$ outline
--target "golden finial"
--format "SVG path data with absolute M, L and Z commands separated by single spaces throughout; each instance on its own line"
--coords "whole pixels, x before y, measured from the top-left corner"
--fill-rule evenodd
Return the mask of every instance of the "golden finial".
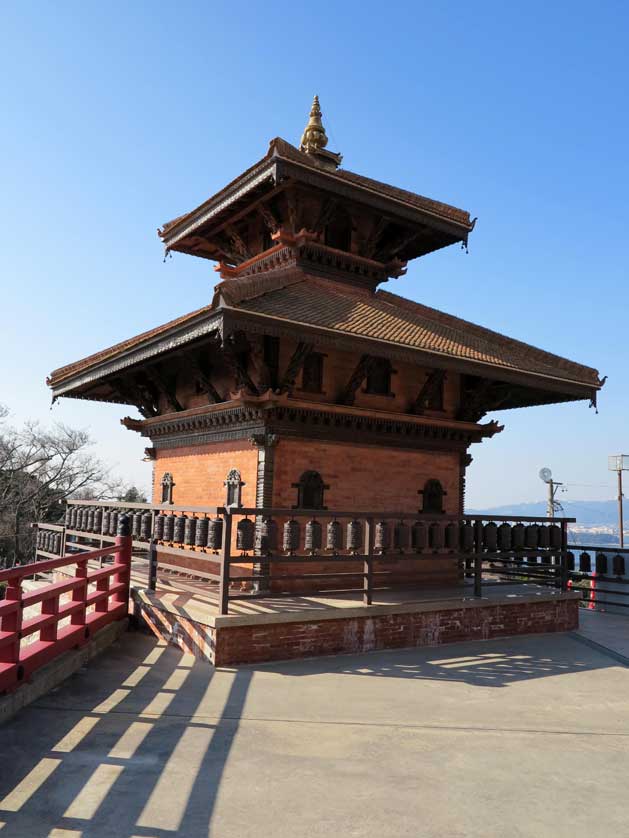
M 327 144 L 328 140 L 321 118 L 322 114 L 320 107 L 318 96 L 315 95 L 310 113 L 310 117 L 307 125 L 302 135 L 300 149 L 305 152 L 310 153 L 316 152 L 324 149 Z

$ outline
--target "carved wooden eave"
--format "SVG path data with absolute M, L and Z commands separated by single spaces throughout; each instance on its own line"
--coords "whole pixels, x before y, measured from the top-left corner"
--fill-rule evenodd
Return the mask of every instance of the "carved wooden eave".
M 446 219 L 427 209 L 421 209 L 405 202 L 382 194 L 373 189 L 345 180 L 336 174 L 325 171 L 318 171 L 294 161 L 279 158 L 276 167 L 276 176 L 278 180 L 291 179 L 355 202 L 360 205 L 376 210 L 383 214 L 418 224 L 427 224 L 432 228 L 451 238 L 448 244 L 466 240 L 475 223 L 462 224 Z
M 130 347 L 92 364 L 85 365 L 51 385 L 54 399 L 61 396 L 126 404 L 140 404 L 108 386 L 107 382 L 121 376 L 134 374 L 150 364 L 175 359 L 177 353 L 191 349 L 207 340 L 222 341 L 238 333 L 253 336 L 267 335 L 312 344 L 317 351 L 336 349 L 354 354 L 386 358 L 393 362 L 405 362 L 426 369 L 436 368 L 494 382 L 494 390 L 501 387 L 500 398 L 494 398 L 486 405 L 472 406 L 470 414 L 460 414 L 465 418 L 490 411 L 515 407 L 580 400 L 595 401 L 598 388 L 590 384 L 528 370 L 499 366 L 484 361 L 458 357 L 434 350 L 416 348 L 395 342 L 287 320 L 280 317 L 243 310 L 238 302 L 230 306 L 219 287 L 213 306 L 206 308 L 203 313 Z M 258 385 L 241 372 L 237 379 L 255 393 Z M 504 390 L 510 386 L 512 391 L 506 399 Z M 249 278 L 241 278 L 237 283 L 247 283 Z
M 468 446 L 502 431 L 503 427 L 495 422 L 482 424 L 423 417 L 334 405 L 320 405 L 269 393 L 254 397 L 244 395 L 219 405 L 210 405 L 142 420 L 127 417 L 121 421 L 125 427 L 149 438 L 156 449 L 251 438 L 260 434 L 277 435 L 279 439 L 293 437 L 340 442 L 349 441 L 413 449 L 465 451 Z
M 391 341 L 344 332 L 340 330 L 296 322 L 272 315 L 249 312 L 239 308 L 227 306 L 223 301 L 221 312 L 223 319 L 222 330 L 225 335 L 238 330 L 253 334 L 265 334 L 276 337 L 303 340 L 307 334 L 318 350 L 335 349 L 360 354 L 371 355 L 430 369 L 436 367 L 447 370 L 513 384 L 543 393 L 539 400 L 527 402 L 521 406 L 580 400 L 595 400 L 599 387 L 562 377 L 511 367 L 503 367 L 489 362 L 458 357 L 434 350 L 417 348 Z
M 320 192 L 327 196 L 327 205 L 342 200 L 345 205 L 386 216 L 390 222 L 410 225 L 413 229 L 402 234 L 408 244 L 424 232 L 428 234 L 424 245 L 417 245 L 415 257 L 457 242 L 466 242 L 475 222 L 469 220 L 469 215 L 460 213 L 456 218 L 438 211 L 446 205 L 424 199 L 422 206 L 411 202 L 412 194 L 399 189 L 393 192 L 388 185 L 341 170 L 337 171 L 316 163 L 312 156 L 304 155 L 284 141 L 278 139 L 271 142 L 269 151 L 265 157 L 197 208 L 167 224 L 158 232 L 167 251 L 175 250 L 204 258 L 217 259 L 222 245 L 208 241 L 221 232 L 229 238 L 227 226 L 248 213 L 263 209 L 261 201 L 281 191 L 285 193 L 296 185 Z M 222 251 L 237 262 L 243 260 L 244 253 L 242 245 L 234 249 L 225 244 Z M 402 250 L 399 242 L 396 249 Z
M 406 263 L 398 259 L 393 259 L 385 263 L 327 246 L 317 241 L 311 232 L 303 230 L 295 236 L 280 230 L 273 237 L 278 242 L 269 249 L 234 266 L 222 262 L 214 269 L 219 272 L 222 279 L 238 279 L 290 268 L 302 269 L 310 274 L 333 278 L 372 290 L 390 278 L 398 278 L 406 273 Z
M 192 346 L 196 342 L 222 336 L 222 315 L 216 311 L 205 312 L 198 317 L 192 318 L 183 325 L 174 327 L 171 331 L 166 331 L 94 363 L 88 364 L 58 381 L 49 382 L 55 399 L 62 396 L 89 399 L 90 395 L 82 390 L 95 385 L 109 377 L 146 364 L 159 358 L 160 360 L 184 347 Z M 96 400 L 129 403 L 114 397 Z

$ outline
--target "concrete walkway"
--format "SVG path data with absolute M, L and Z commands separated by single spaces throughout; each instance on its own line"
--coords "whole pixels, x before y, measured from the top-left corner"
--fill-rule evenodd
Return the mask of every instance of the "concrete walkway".
M 20 713 L 0 731 L 0 838 L 167 838 L 178 835 L 188 838 L 317 838 L 321 836 L 496 838 L 604 838 L 629 834 L 629 809 L 626 798 L 629 758 L 629 668 L 589 642 L 573 635 L 549 635 L 425 649 L 385 652 L 218 671 L 142 634 L 130 633 L 61 688 Z

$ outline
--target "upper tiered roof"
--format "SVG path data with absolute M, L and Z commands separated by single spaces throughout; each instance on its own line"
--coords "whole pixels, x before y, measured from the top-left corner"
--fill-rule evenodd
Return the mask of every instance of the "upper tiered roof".
M 602 383 L 596 370 L 377 288 L 388 277 L 404 274 L 406 260 L 458 241 L 465 242 L 474 225 L 466 211 L 340 168 L 341 155 L 329 151 L 316 96 L 299 148 L 277 137 L 261 160 L 197 208 L 165 224 L 159 233 L 167 249 L 190 253 L 218 261 L 222 280 L 216 287 L 211 304 L 53 372 L 49 380 L 54 394 L 130 403 L 129 384 L 145 364 L 149 366 L 202 341 L 222 341 L 238 331 L 289 337 L 325 345 L 333 343 L 341 349 L 408 360 L 416 364 L 460 371 L 473 389 L 478 379 L 491 382 L 493 409 L 586 398 L 594 400 Z

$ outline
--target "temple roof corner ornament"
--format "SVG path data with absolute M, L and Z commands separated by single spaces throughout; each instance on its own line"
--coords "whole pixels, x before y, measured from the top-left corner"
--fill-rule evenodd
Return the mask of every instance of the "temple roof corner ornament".
M 340 166 L 342 159 L 342 155 L 337 153 L 331 152 L 326 150 L 328 139 L 322 121 L 322 115 L 318 95 L 315 95 L 313 101 L 308 122 L 301 137 L 300 150 L 305 153 L 312 155 L 326 168 L 335 169 Z

